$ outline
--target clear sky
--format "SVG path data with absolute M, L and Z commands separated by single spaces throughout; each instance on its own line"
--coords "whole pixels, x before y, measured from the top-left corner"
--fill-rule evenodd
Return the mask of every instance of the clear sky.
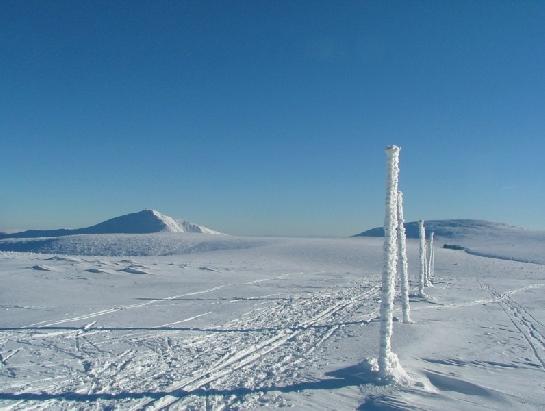
M 545 230 L 545 1 L 258 1 L 3 1 L 0 7 L 0 230 L 86 226 L 117 215 L 150 208 L 233 234 L 346 236 L 383 223 L 385 145 L 396 144 L 402 147 L 400 185 L 405 192 L 406 218 L 482 218 Z

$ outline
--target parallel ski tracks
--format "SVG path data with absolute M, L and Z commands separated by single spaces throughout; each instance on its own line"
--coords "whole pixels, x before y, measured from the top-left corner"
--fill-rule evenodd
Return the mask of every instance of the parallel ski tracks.
M 143 308 L 157 303 L 174 300 L 183 297 L 194 296 L 209 293 L 230 287 L 234 287 L 242 285 L 248 285 L 288 278 L 290 276 L 304 274 L 303 272 L 289 272 L 272 277 L 268 277 L 246 282 L 238 283 L 230 283 L 222 284 L 206 289 L 154 299 L 141 303 L 121 305 L 117 305 L 98 311 L 57 320 L 43 321 L 31 324 L 21 328 L 42 328 L 53 327 L 72 322 L 86 320 L 118 312 L 124 310 Z M 320 272 L 305 273 L 310 275 L 322 273 Z
M 123 334 L 104 340 L 104 330 L 93 327 L 95 322 L 78 330 L 47 332 L 47 327 L 96 317 L 125 309 L 144 307 L 157 302 L 176 298 L 180 295 L 166 297 L 141 304 L 111 307 L 96 312 L 35 324 L 9 335 L 20 341 L 21 333 L 31 333 L 37 338 L 28 342 L 26 352 L 37 360 L 62 356 L 70 361 L 63 366 L 63 379 L 40 384 L 39 391 L 45 393 L 88 393 L 91 399 L 100 394 L 110 395 L 118 392 L 135 393 L 136 398 L 123 400 L 124 405 L 136 408 L 163 409 L 175 404 L 175 408 L 199 400 L 192 392 L 214 385 L 231 387 L 235 380 L 243 384 L 248 381 L 266 385 L 266 381 L 256 375 L 256 369 L 264 370 L 271 369 L 276 378 L 294 378 L 294 371 L 306 361 L 314 361 L 310 354 L 340 330 L 344 321 L 352 319 L 356 309 L 363 305 L 369 305 L 370 309 L 365 315 L 376 315 L 370 308 L 375 304 L 373 297 L 378 296 L 379 287 L 363 281 L 347 287 L 334 287 L 315 293 L 305 293 L 284 299 L 255 303 L 247 313 L 222 325 L 210 327 L 211 332 L 188 337 L 185 333 L 173 330 L 166 335 L 161 330 Z M 26 402 L 9 404 L 15 408 L 32 406 L 59 407 L 71 406 L 70 399 L 47 399 L 40 404 Z M 183 294 L 190 295 L 209 293 L 234 284 L 223 285 Z M 211 313 L 204 313 L 156 327 L 168 327 Z M 257 280 L 251 283 L 281 279 L 298 273 L 287 273 L 281 275 Z M 39 388 L 27 383 L 23 393 Z M 156 398 L 154 391 L 174 394 Z M 142 391 L 149 390 L 150 396 L 141 398 Z M 225 405 L 231 400 L 219 400 Z
M 368 301 L 370 297 L 378 295 L 378 287 L 374 287 L 362 293 L 358 293 L 351 298 L 341 300 L 337 303 L 327 307 L 311 318 L 302 322 L 295 327 L 279 332 L 275 335 L 260 342 L 226 356 L 219 361 L 187 378 L 183 381 L 169 387 L 169 391 L 190 395 L 193 392 L 254 363 L 271 352 L 278 349 L 301 334 L 308 331 L 312 327 L 348 309 L 352 306 Z M 160 410 L 168 408 L 177 402 L 183 400 L 183 396 L 168 395 L 159 399 L 155 399 L 144 404 L 139 404 L 135 409 L 145 408 L 152 410 Z M 339 327 L 338 325 L 331 325 L 313 337 L 315 341 L 310 350 L 311 351 L 331 337 Z
M 512 299 L 510 292 L 500 293 L 488 284 L 480 284 L 483 288 L 487 289 L 496 300 L 502 309 L 523 338 L 525 339 L 529 347 L 532 351 L 534 355 L 541 365 L 541 367 L 545 372 L 545 334 L 540 329 L 545 330 L 543 323 L 536 318 L 530 311 L 521 304 Z

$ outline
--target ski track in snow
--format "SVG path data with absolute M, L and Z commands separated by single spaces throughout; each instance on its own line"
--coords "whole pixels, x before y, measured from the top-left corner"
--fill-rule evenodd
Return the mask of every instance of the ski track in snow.
M 206 399 L 214 404 L 214 408 L 236 408 L 244 403 L 245 407 L 259 404 L 260 393 L 244 394 L 243 401 L 238 394 L 240 387 L 250 390 L 298 380 L 297 371 L 307 362 L 317 362 L 319 357 L 309 355 L 337 333 L 342 332 L 343 322 L 350 321 L 360 307 L 366 306 L 364 324 L 376 316 L 378 286 L 362 282 L 351 287 L 324 289 L 311 294 L 291 295 L 287 298 L 257 303 L 245 314 L 220 326 L 204 329 L 196 335 L 186 331 L 167 330 L 168 335 L 160 328 L 166 328 L 210 314 L 206 312 L 136 333 L 120 333 L 93 328 L 94 322 L 75 330 L 37 334 L 35 329 L 3 333 L 5 337 L 22 343 L 20 350 L 27 354 L 30 367 L 40 364 L 50 378 L 20 383 L 4 388 L 19 395 L 45 393 L 39 400 L 9 403 L 13 410 L 24 409 L 72 408 L 76 397 L 104 403 L 111 401 L 133 409 L 164 409 L 172 406 L 177 409 L 197 409 L 202 407 L 202 391 L 212 387 L 233 393 Z M 226 284 L 211 288 L 136 304 L 114 307 L 74 317 L 39 323 L 38 328 L 52 327 L 68 322 L 88 319 L 183 296 L 203 294 L 238 284 Z M 286 277 L 294 273 L 242 283 L 248 285 Z M 284 400 L 278 395 L 271 400 L 281 406 Z M 26 332 L 33 338 L 24 338 Z M 105 331 L 109 338 L 103 339 Z
M 545 327 L 543 323 L 542 293 L 534 290 L 545 288 L 542 268 L 439 251 L 437 255 L 448 259 L 439 270 L 450 277 L 440 277 L 428 300 L 414 300 L 415 327 L 395 326 L 400 338 L 415 335 L 428 343 L 414 348 L 398 339 L 398 349 L 411 370 L 426 369 L 419 359 L 438 369 L 427 370 L 436 391 L 408 391 L 394 387 L 362 387 L 361 381 L 342 371 L 361 360 L 361 354 L 374 355 L 379 301 L 377 267 L 369 263 L 381 255 L 382 246 L 359 260 L 359 248 L 335 249 L 328 255 L 320 248 L 310 254 L 306 245 L 303 263 L 294 264 L 294 250 L 284 262 L 287 246 L 280 255 L 243 254 L 241 260 L 234 256 L 180 258 L 176 263 L 150 257 L 107 261 L 65 257 L 45 258 L 55 271 L 22 270 L 28 281 L 14 284 L 25 294 L 27 285 L 43 280 L 45 299 L 5 301 L 6 325 L 0 332 L 0 408 L 14 410 L 122 409 L 227 410 L 286 407 L 313 409 L 355 409 L 364 395 L 368 406 L 443 410 L 455 403 L 472 409 L 493 408 L 508 398 L 521 408 L 542 406 L 540 376 L 545 370 Z M 430 347 L 429 328 L 467 308 L 476 318 L 473 325 L 479 334 L 483 328 L 493 328 L 490 313 L 503 331 L 492 337 L 477 335 L 476 342 L 459 351 L 430 346 L 438 351 L 427 359 L 412 355 Z M 95 293 L 59 305 L 50 297 L 72 289 L 72 284 Z M 121 287 L 135 282 L 130 292 L 110 292 L 104 300 L 95 298 L 97 285 Z M 32 267 L 37 257 L 30 255 L 6 264 L 6 279 L 12 269 Z M 91 265 L 110 269 L 110 274 L 73 280 Z M 116 269 L 131 266 L 151 272 L 150 277 L 121 275 Z M 465 274 L 476 278 L 470 270 L 479 274 L 481 289 L 473 284 L 468 294 Z M 454 338 L 451 346 L 462 345 L 476 333 Z M 143 300 L 141 290 L 151 283 L 155 292 Z M 57 279 L 61 280 L 60 293 L 47 292 Z M 481 337 L 498 349 L 484 356 L 487 348 Z M 341 250 L 340 266 L 329 261 Z M 174 286 L 185 293 L 171 296 Z M 427 407 L 434 400 L 439 407 Z M 184 268 L 180 277 L 176 267 Z M 416 242 L 412 254 L 416 257 Z
M 228 287 L 240 285 L 246 285 L 286 278 L 291 275 L 303 273 L 298 272 L 296 273 L 288 273 L 273 277 L 246 282 L 238 284 L 224 284 L 203 290 L 195 291 L 177 295 L 154 299 L 143 303 L 124 305 L 120 305 L 89 313 L 69 318 L 62 319 L 51 322 L 43 321 L 25 326 L 25 328 L 37 327 L 42 328 L 52 327 L 62 324 L 84 320 L 118 312 L 117 311 L 141 308 L 160 302 L 177 299 L 183 297 L 192 296 L 209 293 Z
M 459 303 L 448 303 L 450 304 L 435 303 L 432 305 L 419 306 L 410 309 L 417 311 L 424 310 L 438 310 L 456 308 L 461 308 L 479 305 L 483 305 L 492 303 L 496 303 L 503 299 L 508 298 L 512 295 L 532 289 L 541 288 L 545 287 L 545 283 L 536 283 L 506 291 L 503 293 L 496 292 L 493 295 L 487 287 L 491 287 L 488 285 L 481 284 L 481 288 L 486 288 L 491 295 L 491 298 L 485 298 Z
M 532 313 L 521 304 L 512 299 L 510 296 L 519 290 L 513 290 L 501 293 L 494 289 L 491 285 L 487 284 L 481 283 L 481 287 L 487 290 L 496 300 L 509 319 L 525 340 L 532 351 L 534 355 L 541 365 L 543 371 L 545 371 L 545 328 L 542 322 L 537 319 Z M 535 288 L 536 287 L 528 286 L 523 289 Z
M 315 325 L 319 322 L 332 318 L 340 311 L 347 310 L 356 303 L 377 294 L 379 289 L 374 287 L 371 291 L 353 296 L 331 305 L 321 305 L 322 310 L 311 318 L 298 324 L 297 328 L 286 331 L 282 331 L 265 340 L 241 350 L 236 351 L 223 358 L 218 362 L 194 375 L 182 382 L 169 387 L 169 390 L 190 393 L 222 378 L 229 379 L 234 372 L 257 361 L 262 357 L 281 347 L 298 336 L 306 332 L 310 347 L 307 353 L 311 353 L 337 330 L 340 326 L 334 325 L 324 332 L 307 332 L 311 326 Z M 166 409 L 178 401 L 184 401 L 175 396 L 167 396 L 143 405 L 147 408 L 154 409 Z

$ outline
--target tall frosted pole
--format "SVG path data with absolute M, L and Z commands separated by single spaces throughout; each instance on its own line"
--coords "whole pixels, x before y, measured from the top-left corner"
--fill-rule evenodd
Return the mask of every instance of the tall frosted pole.
M 397 266 L 398 253 L 397 246 L 397 210 L 398 188 L 399 162 L 399 147 L 395 146 L 390 146 L 385 149 L 387 156 L 387 173 L 384 229 L 384 260 L 382 278 L 382 299 L 380 309 L 380 319 L 381 317 L 379 356 L 378 362 L 379 368 L 379 375 L 386 378 L 392 376 L 394 358 L 398 358 L 391 352 L 391 339 L 393 331 L 393 307 L 395 288 L 395 278 Z
M 426 276 L 427 272 L 426 261 L 426 243 L 425 234 L 424 221 L 420 219 L 419 224 L 420 248 L 420 268 L 419 289 L 419 293 L 421 297 L 425 297 L 425 293 L 424 288 L 426 285 Z
M 428 255 L 427 270 L 427 274 L 428 286 L 432 286 L 431 279 L 434 274 L 434 251 L 433 247 L 434 237 L 434 232 L 431 232 L 430 237 L 428 244 Z
M 409 292 L 408 270 L 408 266 L 406 246 L 406 231 L 404 225 L 403 198 L 403 194 L 400 190 L 398 193 L 397 208 L 398 234 L 398 244 L 400 268 L 400 283 L 403 319 L 403 323 L 411 323 L 410 315 Z

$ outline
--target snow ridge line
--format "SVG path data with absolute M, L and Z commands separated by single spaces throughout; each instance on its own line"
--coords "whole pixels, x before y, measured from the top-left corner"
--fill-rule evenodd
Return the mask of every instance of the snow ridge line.
M 170 388 L 173 391 L 180 391 L 189 393 L 254 362 L 297 336 L 319 321 L 330 317 L 340 310 L 345 309 L 366 297 L 373 295 L 378 293 L 379 287 L 376 286 L 364 293 L 357 295 L 348 301 L 341 302 L 329 307 L 322 311 L 312 318 L 299 325 L 296 330 L 291 331 L 283 331 L 276 335 L 266 340 L 234 354 L 224 362 L 219 363 L 217 362 L 207 369 L 190 378 L 185 381 Z M 158 410 L 166 409 L 182 398 L 169 395 L 157 400 L 139 406 L 147 409 Z M 324 343 L 325 338 L 318 342 Z M 332 335 L 332 331 L 328 337 Z
M 508 293 L 500 293 L 488 284 L 481 284 L 481 287 L 486 289 L 494 296 L 502 309 L 519 332 L 524 338 L 533 352 L 536 359 L 540 362 L 542 370 L 545 371 L 545 337 L 538 329 L 534 316 L 530 314 L 522 305 L 512 300 Z

